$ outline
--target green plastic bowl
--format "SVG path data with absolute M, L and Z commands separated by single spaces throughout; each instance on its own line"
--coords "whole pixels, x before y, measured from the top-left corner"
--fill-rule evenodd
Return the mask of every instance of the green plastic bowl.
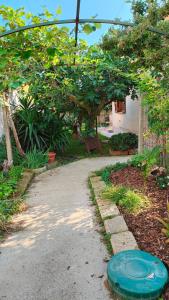
M 119 295 L 124 299 L 132 300 L 139 299 L 153 300 L 158 298 L 161 294 L 168 280 L 168 272 L 164 264 L 156 257 L 146 252 L 139 250 L 129 250 L 120 252 L 112 257 L 108 264 L 107 272 L 109 285 L 114 292 Z

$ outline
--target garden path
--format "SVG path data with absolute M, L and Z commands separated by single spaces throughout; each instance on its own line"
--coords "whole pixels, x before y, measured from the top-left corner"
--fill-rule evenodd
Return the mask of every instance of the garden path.
M 60 167 L 37 176 L 29 189 L 27 197 L 27 202 L 30 207 L 27 211 L 15 217 L 15 221 L 23 223 L 23 230 L 16 232 L 9 236 L 5 242 L 1 245 L 0 260 L 0 280 L 1 284 L 0 293 L 0 300 L 99 300 L 106 300 L 110 299 L 109 293 L 104 286 L 106 268 L 106 264 L 103 260 L 107 253 L 105 246 L 100 240 L 100 236 L 97 231 L 98 225 L 94 220 L 94 210 L 89 199 L 90 193 L 87 184 L 87 178 L 90 172 L 118 161 L 126 161 L 125 157 L 121 158 L 109 157 L 102 157 L 98 158 L 85 159 Z

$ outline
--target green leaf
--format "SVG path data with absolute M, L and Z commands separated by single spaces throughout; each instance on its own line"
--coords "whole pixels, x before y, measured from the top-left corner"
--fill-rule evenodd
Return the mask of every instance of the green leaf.
M 60 5 L 56 10 L 56 14 L 60 15 L 61 13 L 62 15 L 62 7 Z
M 87 34 L 89 34 L 93 32 L 93 26 L 89 25 L 90 24 L 85 24 L 83 27 L 83 31 Z
M 94 26 L 97 28 L 95 29 L 99 29 L 103 26 L 99 23 L 94 23 Z
M 7 50 L 6 49 L 2 49 L 1 47 L 0 52 L 0 56 L 5 55 L 7 54 Z
M 4 60 L 0 62 L 0 69 L 4 69 L 7 65 L 7 61 L 5 60 Z
M 9 87 L 13 89 L 16 89 L 27 82 L 28 81 L 24 78 L 21 78 L 17 80 L 10 83 L 9 82 Z
M 19 81 L 15 82 L 11 82 L 9 85 L 10 88 L 15 89 L 16 89 L 22 85 L 23 84 Z
M 55 48 L 49 47 L 51 48 L 47 48 L 47 54 L 50 56 L 54 57 L 56 50 L 56 48 Z
M 22 52 L 22 56 L 25 60 L 26 59 L 30 58 L 32 54 L 32 50 L 29 50 Z

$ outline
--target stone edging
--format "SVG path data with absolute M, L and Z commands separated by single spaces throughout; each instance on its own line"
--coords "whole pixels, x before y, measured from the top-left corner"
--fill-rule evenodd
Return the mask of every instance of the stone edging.
M 48 164 L 41 168 L 35 169 L 25 169 L 23 173 L 21 178 L 18 183 L 17 186 L 15 194 L 15 197 L 21 196 L 25 193 L 31 182 L 34 177 L 35 176 L 40 174 L 46 171 L 54 168 L 57 167 L 58 162 L 56 160 L 54 163 Z
M 90 178 L 90 182 L 94 193 L 96 202 L 107 234 L 110 234 L 111 236 L 110 240 L 113 251 L 114 255 L 115 254 L 121 251 L 134 249 L 138 249 L 138 246 L 136 241 L 132 233 L 128 229 L 127 225 L 123 217 L 120 213 L 118 207 L 109 200 L 104 199 L 103 200 L 101 196 L 101 192 L 106 186 L 106 185 L 99 176 L 94 176 L 93 173 Z
M 36 175 L 38 175 L 44 172 L 52 169 L 58 166 L 58 162 L 56 160 L 55 162 L 48 164 L 50 163 L 47 164 L 43 167 L 35 169 L 32 169 L 33 173 Z
M 33 171 L 34 170 L 25 170 L 22 175 L 22 176 L 17 185 L 16 191 L 15 193 L 15 197 L 21 196 L 25 193 L 33 178 L 35 174 Z

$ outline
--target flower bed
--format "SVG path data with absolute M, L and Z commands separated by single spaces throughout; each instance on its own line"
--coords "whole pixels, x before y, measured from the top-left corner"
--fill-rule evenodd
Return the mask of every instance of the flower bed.
M 136 216 L 132 214 L 128 213 L 121 206 L 120 209 L 122 211 L 129 229 L 132 231 L 138 243 L 139 247 L 143 250 L 148 251 L 157 256 L 169 265 L 169 253 L 168 244 L 166 244 L 166 236 L 162 232 L 162 227 L 160 223 L 156 218 L 160 217 L 164 218 L 166 215 L 167 197 L 169 194 L 169 187 L 165 190 L 160 190 L 155 181 L 149 178 L 145 181 L 143 176 L 140 170 L 133 167 L 129 166 L 124 169 L 118 171 L 111 174 L 111 182 L 115 185 L 121 185 L 126 186 L 139 191 L 151 199 L 151 205 L 148 209 L 143 211 Z
M 166 242 L 167 238 L 163 231 L 163 225 L 159 222 L 158 217 L 163 219 L 167 217 L 167 200 L 169 196 L 169 186 L 165 189 L 160 189 L 154 177 L 150 175 L 146 179 L 143 172 L 139 168 L 131 166 L 129 162 L 129 164 L 117 164 L 113 166 L 108 167 L 101 172 L 102 178 L 105 182 L 109 184 L 108 187 L 118 187 L 128 188 L 137 193 L 140 193 L 146 197 L 150 200 L 151 205 L 147 205 L 145 209 L 141 210 L 136 214 L 131 212 L 129 208 L 127 209 L 121 205 L 119 205 L 119 210 L 123 215 L 129 229 L 133 234 L 137 242 L 140 249 L 149 252 L 154 255 L 158 257 L 169 267 L 169 244 Z M 163 299 L 169 299 L 169 289 L 166 289 Z

